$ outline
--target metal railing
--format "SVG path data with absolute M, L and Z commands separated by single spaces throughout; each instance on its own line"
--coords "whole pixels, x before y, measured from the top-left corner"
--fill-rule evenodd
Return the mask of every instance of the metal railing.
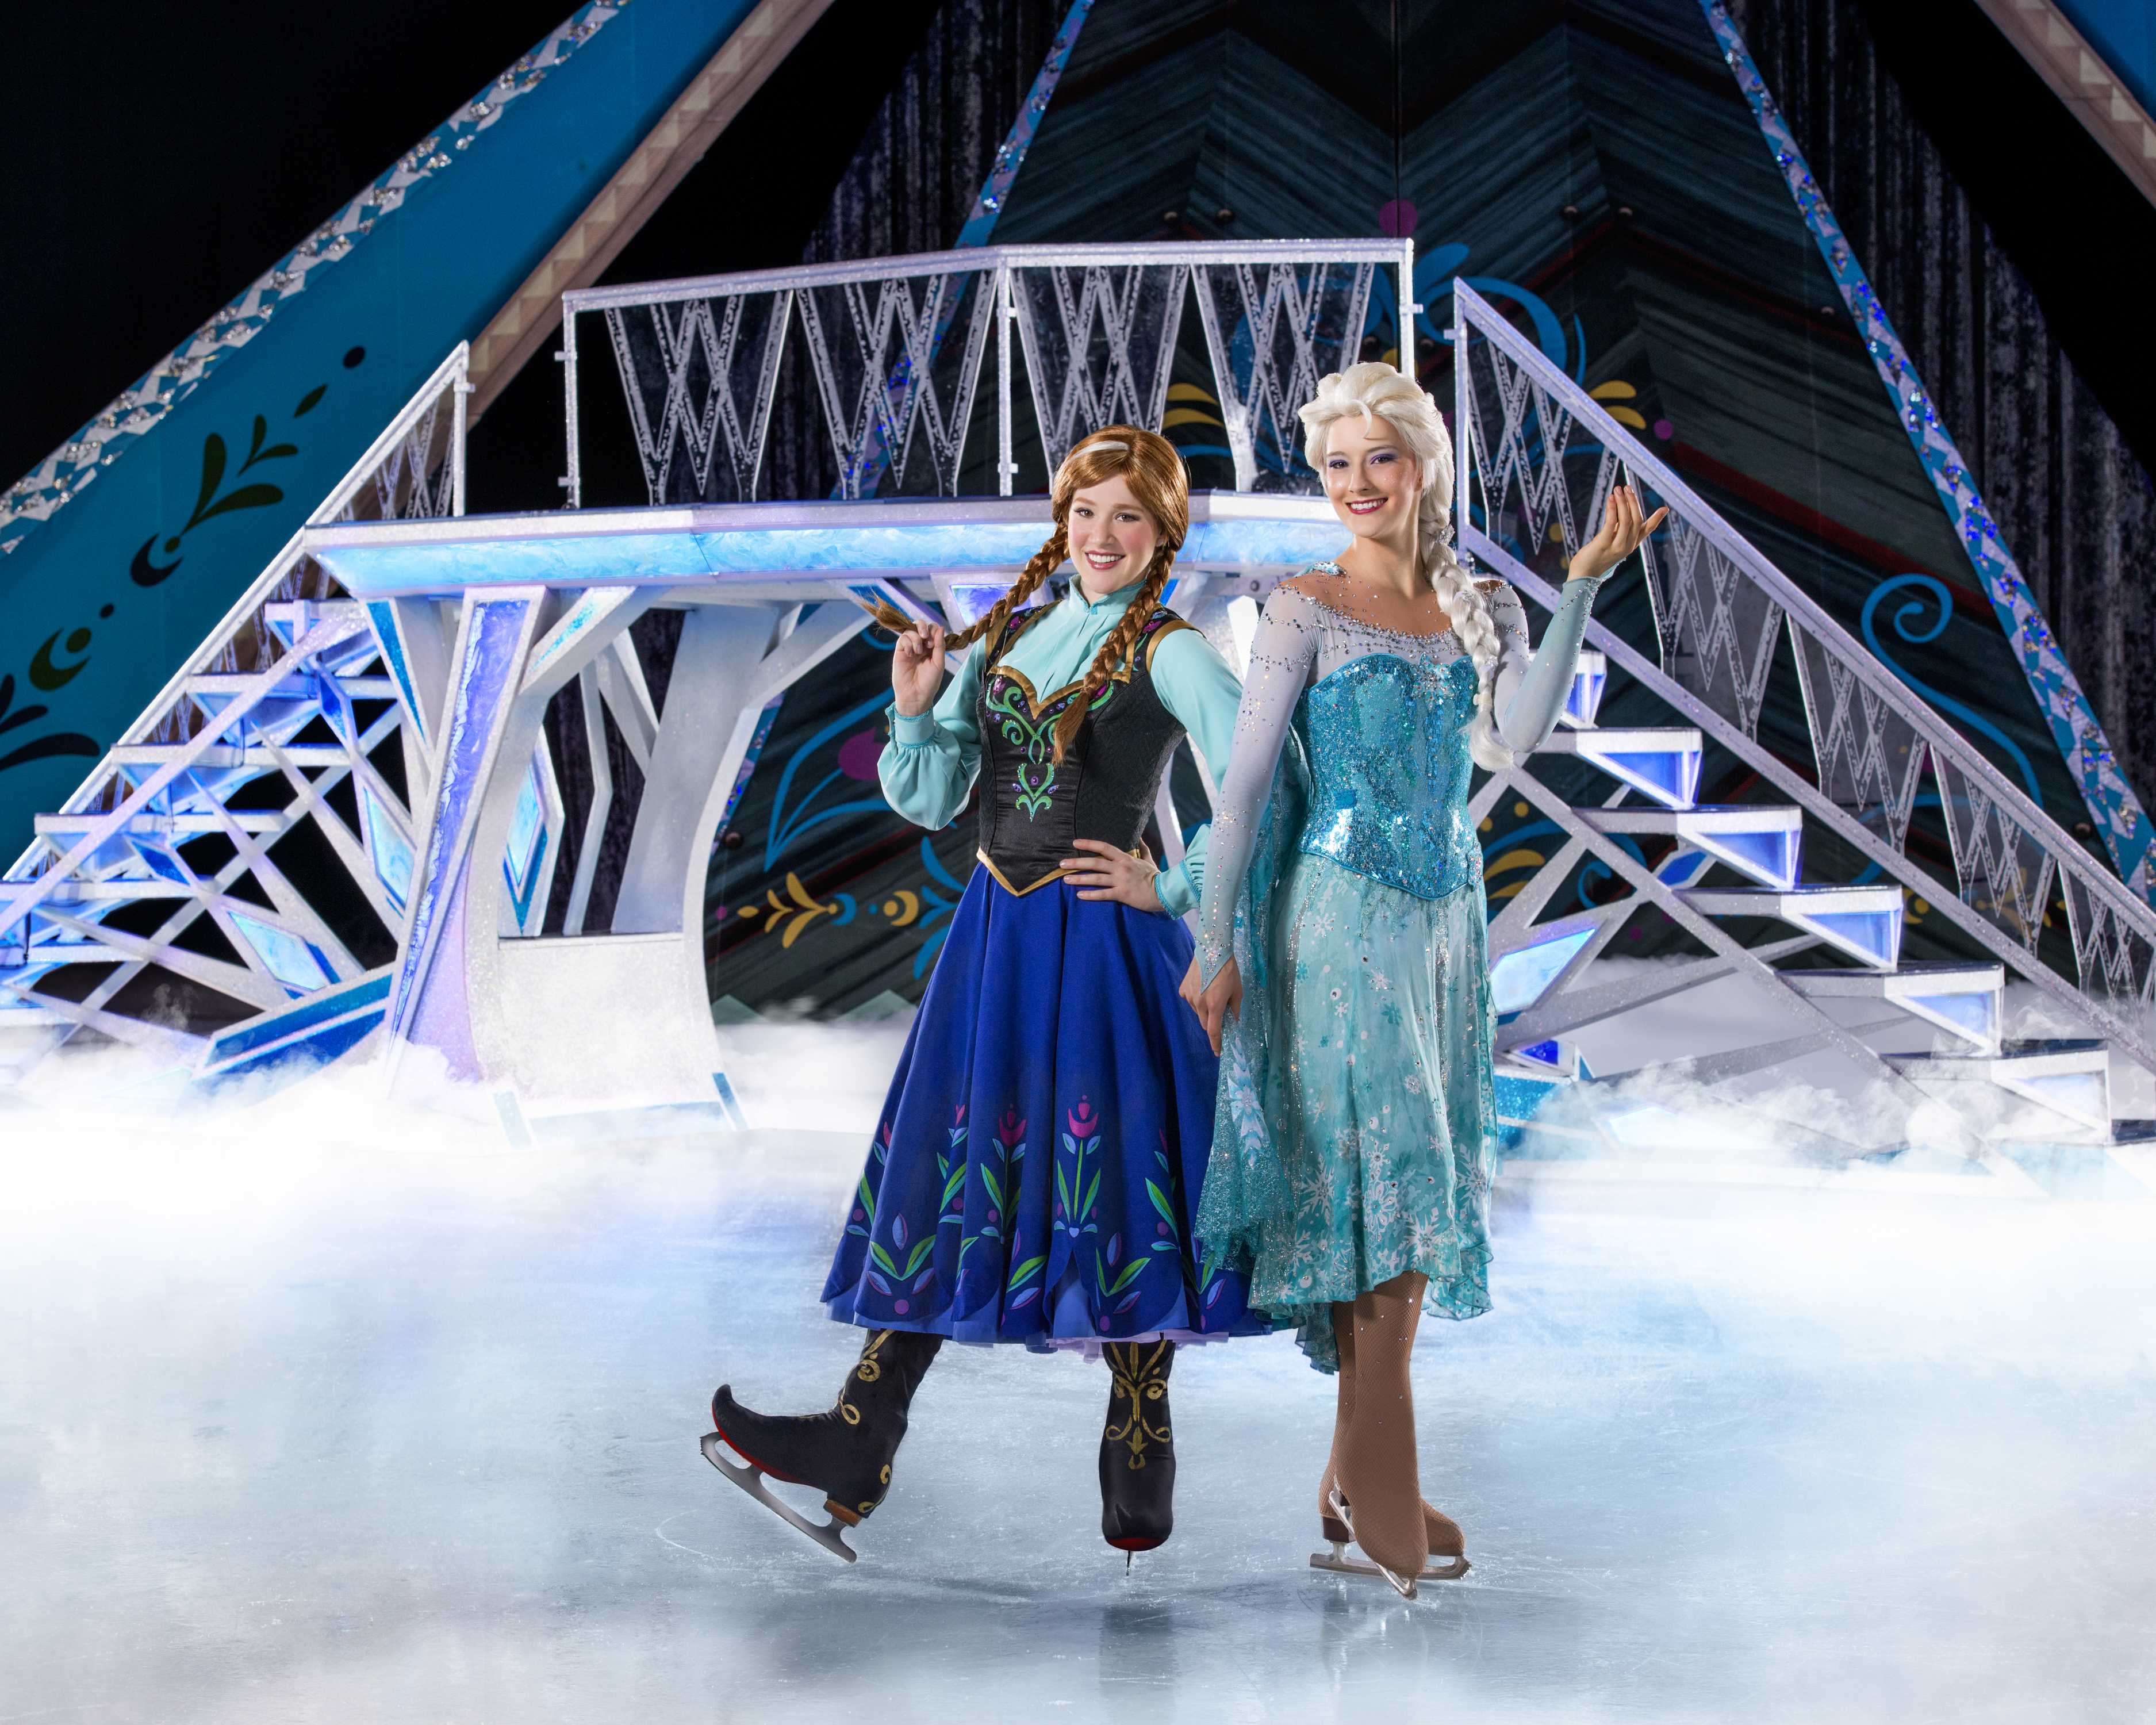
M 1238 490 L 1315 489 L 1314 479 L 1293 473 L 1301 432 L 1295 414 L 1322 377 L 1358 357 L 1379 270 L 1397 269 L 1396 305 L 1411 303 L 1412 242 L 1335 239 L 1208 244 L 995 247 L 574 291 L 562 297 L 569 505 L 583 506 L 583 483 L 578 403 L 578 319 L 600 316 L 620 373 L 650 503 L 747 501 L 757 496 L 788 341 L 802 344 L 845 499 L 911 486 L 956 494 L 987 351 L 994 347 L 997 490 L 1009 495 L 1014 475 L 1012 331 L 1016 327 L 1034 423 L 1051 471 L 1076 438 L 1105 423 L 1161 424 L 1186 302 L 1194 293 Z
M 1671 516 L 1643 552 L 1658 641 L 1655 660 L 1595 622 L 1589 641 L 1893 880 L 1928 900 L 1987 951 L 2086 1018 L 2139 1064 L 2156 1070 L 2156 914 L 2057 824 L 1474 290 L 1460 282 L 1455 288 L 1455 370 L 1460 442 L 1455 512 L 1462 548 L 1548 607 L 1557 592 L 1527 567 L 1523 552 L 1556 541 L 1568 557 L 1620 478 L 1640 489 L 1645 509 L 1666 505 Z M 1780 631 L 1788 629 L 1818 774 L 1815 783 L 1759 743 L 1756 732 Z M 1949 891 L 1904 848 L 1926 763 L 1936 779 L 1956 877 Z M 2038 957 L 2037 944 L 2056 884 L 2063 894 L 2078 976 L 2068 978 Z

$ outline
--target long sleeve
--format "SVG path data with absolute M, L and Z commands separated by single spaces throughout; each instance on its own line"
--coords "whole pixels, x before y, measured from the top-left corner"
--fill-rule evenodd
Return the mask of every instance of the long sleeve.
M 1224 772 L 1219 768 L 1219 794 L 1204 874 L 1199 947 L 1202 977 L 1208 981 L 1232 953 L 1235 909 L 1282 748 L 1318 650 L 1320 634 L 1313 602 L 1283 587 L 1269 598 L 1250 646 L 1249 677 L 1243 689 Z
M 1218 785 L 1228 770 L 1243 685 L 1223 656 L 1196 629 L 1178 629 L 1169 634 L 1155 650 L 1151 668 L 1153 686 L 1168 711 L 1183 725 Z M 1184 861 L 1156 877 L 1155 890 L 1163 910 L 1173 916 L 1185 914 L 1197 905 L 1204 886 L 1211 832 L 1209 822 L 1188 836 Z
M 898 715 L 895 704 L 886 709 L 891 734 L 878 760 L 879 778 L 886 799 L 897 814 L 917 825 L 937 830 L 949 825 L 966 803 L 978 769 L 981 750 L 975 715 L 980 682 L 981 651 L 969 650 L 930 713 L 909 716 Z
M 1507 747 L 1522 755 L 1541 746 L 1552 733 L 1572 686 L 1594 598 L 1605 577 L 1567 581 L 1538 650 L 1529 649 L 1524 608 L 1516 592 L 1507 584 L 1491 598 L 1491 611 L 1502 644 L 1492 704 L 1499 736 Z

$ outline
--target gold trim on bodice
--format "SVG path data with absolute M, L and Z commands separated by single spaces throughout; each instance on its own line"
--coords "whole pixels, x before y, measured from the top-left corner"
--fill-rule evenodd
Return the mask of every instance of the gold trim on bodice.
M 1013 896 L 1024 896 L 1044 886 L 1069 877 L 1060 866 L 1025 887 L 1014 887 L 985 850 L 977 849 L 977 858 L 988 870 L 997 883 Z M 1148 852 L 1141 845 L 1132 849 L 1127 854 L 1135 860 L 1151 860 Z
M 1033 718 L 1038 719 L 1052 704 L 1083 690 L 1086 680 L 1082 676 L 1042 696 L 1022 671 L 991 658 L 983 674 L 983 680 L 999 675 L 1015 683 L 1024 693 Z M 1146 644 L 1146 665 L 1149 672 L 1160 643 L 1175 632 L 1194 627 L 1183 619 L 1172 617 L 1154 630 Z M 1127 657 L 1111 675 L 1111 680 L 1129 684 L 1132 675 L 1132 662 Z M 990 646 L 992 653 L 999 653 L 1010 638 L 1009 624 Z M 1048 614 L 1045 610 L 1033 614 Z

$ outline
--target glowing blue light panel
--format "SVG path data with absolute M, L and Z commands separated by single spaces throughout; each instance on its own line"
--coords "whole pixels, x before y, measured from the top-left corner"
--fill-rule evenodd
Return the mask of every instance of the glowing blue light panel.
M 1495 1004 L 1502 1019 L 1517 1015 L 1537 1002 L 1597 931 L 1592 925 L 1565 932 L 1550 939 L 1503 954 L 1491 963 L 1491 987 Z
M 377 879 L 400 911 L 408 902 L 414 859 L 413 850 L 371 793 L 362 788 L 361 798 L 367 833 L 368 848 Z
M 1044 500 L 898 498 L 864 502 L 745 504 L 703 507 L 551 511 L 547 514 L 331 524 L 308 530 L 307 547 L 353 595 L 370 601 L 399 593 L 448 593 L 492 585 L 716 585 L 732 580 L 1015 572 L 1037 552 L 1051 526 Z M 1292 570 L 1330 556 L 1338 547 L 1340 527 L 1320 498 L 1197 493 L 1178 567 L 1193 571 Z M 386 646 L 394 628 L 377 616 Z
M 1907 994 L 1898 997 L 1900 1003 L 1928 1018 L 1943 1021 L 1979 1042 L 1996 1042 L 1999 1031 L 1999 993 L 1988 990 L 1935 994 Z
M 544 853 L 547 834 L 544 823 L 545 801 L 536 761 L 526 773 L 512 816 L 511 825 L 502 864 L 519 926 L 527 922 L 538 871 L 536 865 Z
M 1874 911 L 1811 911 L 1787 908 L 1781 914 L 1795 926 L 1817 934 L 1844 951 L 1877 968 L 1892 968 L 1898 957 L 1903 917 L 1898 901 L 1891 909 Z
M 1702 751 L 1695 732 L 1671 732 L 1665 739 L 1649 732 L 1580 732 L 1576 752 L 1599 768 L 1671 809 L 1688 809 L 1694 804 L 1702 762 Z
M 1686 839 L 1765 886 L 1787 890 L 1798 885 L 1800 865 L 1801 830 L 1787 825 L 1751 830 L 1717 828 L 1702 830 L 1684 829 Z
M 1704 851 L 1686 847 L 1675 852 L 1654 870 L 1656 878 L 1670 886 L 1681 888 L 1696 883 L 1717 859 Z
M 1011 581 L 985 582 L 961 581 L 949 583 L 950 609 L 956 614 L 952 621 L 957 628 L 970 628 L 1010 590 Z M 1044 584 L 1014 608 L 1019 613 L 1038 608 L 1049 601 L 1048 583 Z
M 1563 718 L 1575 727 L 1593 728 L 1607 684 L 1607 656 L 1593 649 L 1581 650 L 1572 685 L 1568 691 Z
M 2047 1075 L 2001 1076 L 2005 1086 L 2085 1122 L 2107 1127 L 2109 1124 L 2108 1090 L 2105 1075 L 2099 1071 L 2077 1071 Z
M 308 993 L 320 988 L 334 980 L 309 944 L 285 931 L 240 913 L 232 912 L 234 922 L 262 959 L 273 977 L 290 988 Z

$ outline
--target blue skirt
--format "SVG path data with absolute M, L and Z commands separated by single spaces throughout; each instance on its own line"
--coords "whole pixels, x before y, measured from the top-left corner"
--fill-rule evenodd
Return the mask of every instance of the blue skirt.
M 1104 901 L 1082 901 L 1067 882 L 1014 896 L 978 866 L 962 900 L 894 1077 L 823 1296 L 834 1318 L 861 1326 L 926 1332 L 974 1343 L 1096 1343 L 1181 1331 L 1194 1339 L 1263 1332 L 1265 1322 L 1247 1310 L 1245 1276 L 1196 1255 L 1190 1231 L 1210 1150 L 1219 1066 L 1199 1020 L 1177 995 L 1194 944 L 1180 921 Z

